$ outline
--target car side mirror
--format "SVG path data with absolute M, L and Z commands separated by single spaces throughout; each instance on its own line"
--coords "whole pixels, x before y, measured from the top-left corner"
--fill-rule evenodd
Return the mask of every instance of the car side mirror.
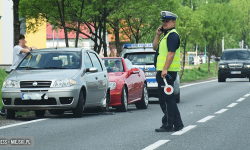
M 86 72 L 92 72 L 90 73 L 98 72 L 98 68 L 94 67 L 90 68 L 88 68 L 87 67 Z
M 130 70 L 132 74 L 138 74 L 139 73 L 139 69 L 137 68 L 133 68 Z
M 4 71 L 8 74 L 11 73 L 13 69 L 9 68 L 8 68 Z
M 220 61 L 220 58 L 216 57 L 215 60 L 216 61 Z

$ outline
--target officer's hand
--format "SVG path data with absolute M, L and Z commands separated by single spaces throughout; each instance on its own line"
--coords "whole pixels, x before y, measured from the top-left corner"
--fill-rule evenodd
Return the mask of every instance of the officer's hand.
M 161 35 L 163 32 L 161 30 L 162 26 L 159 26 L 156 33 L 157 35 Z
M 37 50 L 37 47 L 32 46 L 32 48 L 31 46 L 32 50 Z
M 165 78 L 166 75 L 167 77 L 167 70 L 162 70 L 161 77 L 164 78 Z

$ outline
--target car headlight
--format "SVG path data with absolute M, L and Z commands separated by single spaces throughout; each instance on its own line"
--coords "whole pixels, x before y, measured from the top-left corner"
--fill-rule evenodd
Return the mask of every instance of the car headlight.
M 219 68 L 227 68 L 227 65 L 219 65 Z
M 250 68 L 250 65 L 244 65 L 244 68 Z
M 3 84 L 3 87 L 8 88 L 19 88 L 19 84 L 18 81 L 14 80 L 5 80 Z
M 116 87 L 116 82 L 109 82 L 109 84 L 110 90 L 114 90 Z
M 62 80 L 56 80 L 54 83 L 53 87 L 68 87 L 76 84 L 76 81 L 75 81 L 71 79 L 64 79 Z

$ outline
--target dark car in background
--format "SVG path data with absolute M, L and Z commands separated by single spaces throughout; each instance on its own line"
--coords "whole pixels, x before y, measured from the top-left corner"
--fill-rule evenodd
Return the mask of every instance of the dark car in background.
M 217 58 L 217 62 L 219 59 L 218 72 L 218 82 L 225 82 L 226 80 L 226 78 L 249 78 L 249 82 L 250 80 L 250 51 L 247 49 L 227 49 L 223 51 L 223 52 L 220 59 Z

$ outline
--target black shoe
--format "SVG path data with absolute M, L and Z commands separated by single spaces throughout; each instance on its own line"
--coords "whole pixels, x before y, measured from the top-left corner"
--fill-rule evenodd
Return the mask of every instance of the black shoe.
M 6 113 L 4 113 L 0 112 L 0 114 L 2 117 L 6 116 Z
M 174 127 L 174 131 L 178 131 L 183 129 L 184 128 L 183 124 L 182 126 L 176 127 Z
M 174 131 L 174 128 L 162 128 L 162 127 L 158 129 L 155 129 L 155 132 L 170 132 Z

